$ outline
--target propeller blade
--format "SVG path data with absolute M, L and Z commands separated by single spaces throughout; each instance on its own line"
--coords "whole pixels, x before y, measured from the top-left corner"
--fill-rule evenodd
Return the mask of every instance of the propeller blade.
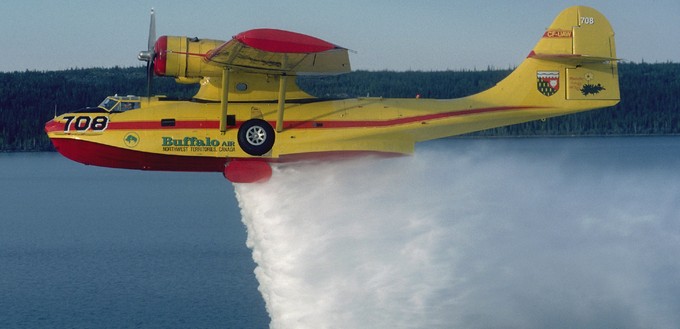
M 147 98 L 151 97 L 151 95 L 153 88 L 153 74 L 154 67 L 153 60 L 152 60 L 147 63 L 147 70 L 146 74 L 147 78 Z
M 155 13 L 153 8 L 151 9 L 150 18 L 149 34 L 148 39 L 147 50 L 141 51 L 138 55 L 138 59 L 141 61 L 146 61 L 147 63 L 146 73 L 147 83 L 147 99 L 151 96 L 153 84 L 154 66 L 154 62 L 156 55 L 155 49 L 156 35 Z
M 154 51 L 156 49 L 154 49 L 156 38 L 156 32 L 155 15 L 153 7 L 151 10 L 150 19 L 149 35 L 148 42 L 148 48 L 146 48 L 150 51 Z

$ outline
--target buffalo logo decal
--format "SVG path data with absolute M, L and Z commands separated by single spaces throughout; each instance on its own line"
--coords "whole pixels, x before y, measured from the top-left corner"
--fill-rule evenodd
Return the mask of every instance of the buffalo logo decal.
M 139 142 L 139 136 L 137 133 L 133 132 L 129 132 L 129 133 L 125 135 L 124 140 L 125 145 L 131 148 L 135 147 Z

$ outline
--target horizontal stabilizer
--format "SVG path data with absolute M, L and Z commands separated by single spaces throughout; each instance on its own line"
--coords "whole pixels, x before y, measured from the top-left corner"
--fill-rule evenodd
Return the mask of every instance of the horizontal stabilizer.
M 540 53 L 535 53 L 533 50 L 526 58 L 532 58 L 550 61 L 570 64 L 585 63 L 605 63 L 615 61 L 619 61 L 619 58 L 598 56 L 587 55 L 577 54 L 562 54 Z

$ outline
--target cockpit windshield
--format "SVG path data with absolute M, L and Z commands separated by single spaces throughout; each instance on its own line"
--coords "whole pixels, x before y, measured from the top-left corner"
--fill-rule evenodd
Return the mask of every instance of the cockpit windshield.
M 108 111 L 111 111 L 118 103 L 118 101 L 114 99 L 107 97 L 105 100 L 100 103 L 98 107 L 102 108 Z
M 101 102 L 98 107 L 103 109 L 109 112 L 123 112 L 131 110 L 140 108 L 141 103 L 139 96 L 119 96 L 110 96 Z

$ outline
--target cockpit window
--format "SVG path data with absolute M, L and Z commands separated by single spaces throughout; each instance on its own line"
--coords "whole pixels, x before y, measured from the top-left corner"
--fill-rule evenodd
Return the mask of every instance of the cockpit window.
M 140 102 L 140 98 L 136 96 L 110 96 L 100 103 L 99 107 L 109 112 L 123 112 L 131 110 L 140 108 L 141 104 Z
M 115 108 L 119 101 L 112 98 L 107 98 L 99 104 L 99 107 L 104 109 L 110 112 L 111 111 Z
M 140 102 L 121 101 L 117 110 L 124 112 L 129 110 L 136 109 L 140 107 Z

